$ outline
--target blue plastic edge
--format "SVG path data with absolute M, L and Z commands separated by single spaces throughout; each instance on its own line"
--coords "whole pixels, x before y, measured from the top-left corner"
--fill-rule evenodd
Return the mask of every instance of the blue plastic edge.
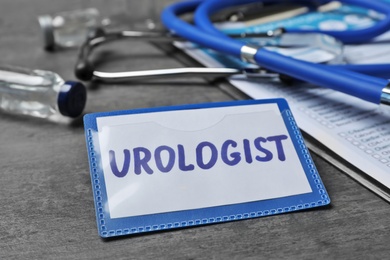
M 99 234 L 103 238 L 177 228 L 252 218 L 260 217 L 296 211 L 330 204 L 330 199 L 303 139 L 300 131 L 294 119 L 286 100 L 278 98 L 277 99 L 249 100 L 209 103 L 138 109 L 86 114 L 84 120 L 85 135 L 89 161 L 91 179 L 95 208 L 97 225 Z M 99 147 L 98 140 L 94 140 L 92 137 L 93 132 L 97 132 L 97 118 L 102 117 L 156 112 L 195 109 L 262 104 L 268 104 L 275 102 L 278 106 L 307 177 L 309 183 L 312 189 L 311 193 L 302 194 L 280 198 L 222 206 L 156 214 L 113 219 L 110 218 L 109 214 L 105 214 L 103 208 L 107 200 L 106 188 L 98 151 Z

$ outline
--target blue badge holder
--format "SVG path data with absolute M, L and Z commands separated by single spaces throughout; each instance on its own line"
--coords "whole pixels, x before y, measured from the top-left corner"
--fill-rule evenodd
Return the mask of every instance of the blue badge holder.
M 239 220 L 268 216 L 328 205 L 330 200 L 287 103 L 284 99 L 268 99 L 199 104 L 96 113 L 85 115 L 84 122 L 98 232 L 102 238 Z

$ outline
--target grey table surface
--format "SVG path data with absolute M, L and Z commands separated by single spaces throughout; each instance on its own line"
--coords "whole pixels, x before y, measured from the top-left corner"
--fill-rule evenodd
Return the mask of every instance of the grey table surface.
M 98 235 L 97 230 L 82 119 L 78 119 L 66 124 L 59 124 L 31 118 L 14 117 L 0 112 L 0 259 L 233 259 L 388 259 L 390 254 L 390 205 L 320 158 L 312 155 L 332 201 L 330 206 L 300 212 L 212 225 L 123 237 L 117 239 L 103 240 Z M 33 1 L 13 0 L 2 0 L 0 4 L 0 51 L 1 63 L 31 68 L 55 71 L 67 79 L 73 79 L 73 68 L 77 53 L 76 49 L 63 50 L 53 53 L 45 52 L 42 48 L 40 30 L 36 19 L 38 15 L 93 6 L 97 6 L 108 13 L 133 12 L 135 1 L 87 1 L 77 0 L 59 1 L 37 0 Z M 113 110 L 232 100 L 232 96 L 219 88 L 199 78 L 187 78 L 162 82 L 111 84 L 88 84 L 88 102 L 86 108 L 86 113 Z M 159 49 L 147 43 L 133 42 L 114 44 L 102 49 L 100 54 L 107 61 L 100 66 L 107 70 L 125 69 L 132 70 L 184 66 Z M 155 1 L 156 9 L 168 1 Z

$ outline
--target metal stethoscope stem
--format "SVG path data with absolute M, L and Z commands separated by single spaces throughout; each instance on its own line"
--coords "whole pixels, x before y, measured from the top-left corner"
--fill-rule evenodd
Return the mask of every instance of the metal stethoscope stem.
M 101 29 L 96 29 L 90 33 L 86 42 L 81 47 L 75 69 L 75 73 L 78 78 L 85 81 L 94 80 L 109 82 L 134 81 L 158 79 L 172 77 L 183 77 L 194 76 L 210 78 L 215 78 L 228 77 L 233 75 L 242 74 L 252 78 L 263 78 L 278 77 L 279 75 L 261 68 L 246 68 L 242 69 L 228 68 L 214 68 L 192 67 L 164 69 L 136 71 L 110 72 L 96 71 L 94 65 L 89 60 L 93 50 L 100 45 L 117 40 L 126 39 L 130 39 L 134 41 L 165 42 L 184 41 L 184 39 L 168 32 L 162 31 L 132 31 L 106 32 Z M 308 45 L 294 39 L 284 38 L 282 42 L 280 39 L 284 32 L 283 28 L 265 32 L 266 33 L 236 34 L 230 34 L 229 37 L 242 39 L 247 38 L 255 38 L 264 42 L 269 46 L 290 47 L 298 47 Z M 336 55 L 342 55 L 342 44 L 338 42 L 332 48 Z M 322 37 L 330 37 L 325 35 L 319 35 Z M 314 38 L 309 36 L 308 39 L 312 40 Z
M 77 62 L 75 68 L 75 74 L 77 78 L 86 81 L 93 80 L 110 81 L 121 81 L 125 79 L 128 80 L 134 77 L 146 77 L 146 72 L 139 74 L 131 72 L 117 72 L 113 73 L 107 72 L 95 71 L 95 67 L 88 59 L 91 54 L 93 49 L 103 44 L 117 40 L 131 38 L 132 40 L 149 41 L 151 40 L 156 41 L 160 41 L 170 42 L 176 39 L 175 37 L 169 33 L 163 32 L 123 31 L 106 33 L 103 29 L 98 28 L 98 29 L 91 31 L 83 45 L 81 46 Z M 176 40 L 180 40 L 179 36 Z
M 245 75 L 249 78 L 270 78 L 277 77 L 280 75 L 261 69 L 245 69 L 223 68 L 214 68 L 192 67 L 187 67 L 183 68 L 160 69 L 152 70 L 135 71 L 119 72 L 109 72 L 93 71 L 93 78 L 97 80 L 108 82 L 132 81 L 145 80 L 149 80 L 167 78 L 176 77 L 174 78 L 183 77 L 187 77 L 192 76 L 208 78 L 222 78 L 229 77 L 235 75 Z

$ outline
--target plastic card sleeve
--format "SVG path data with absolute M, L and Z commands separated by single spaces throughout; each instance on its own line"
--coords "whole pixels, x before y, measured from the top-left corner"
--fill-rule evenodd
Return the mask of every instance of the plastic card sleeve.
M 330 200 L 312 160 L 286 101 L 282 99 L 254 100 L 201 104 L 87 114 L 84 118 L 84 122 L 98 229 L 101 237 L 108 237 L 243 219 L 265 216 L 305 209 L 329 204 Z

